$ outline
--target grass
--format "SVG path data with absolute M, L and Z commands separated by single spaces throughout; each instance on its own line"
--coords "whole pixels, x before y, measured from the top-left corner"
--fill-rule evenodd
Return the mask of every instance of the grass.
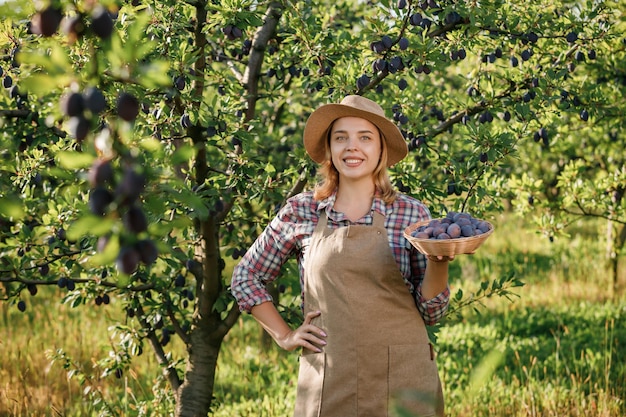
M 626 414 L 626 363 L 622 360 L 626 343 L 626 297 L 609 298 L 610 278 L 604 263 L 601 224 L 586 222 L 571 230 L 571 237 L 550 242 L 524 229 L 517 218 L 504 216 L 494 220 L 497 230 L 476 255 L 458 257 L 451 267 L 451 290 L 468 294 L 479 289 L 481 281 L 513 273 L 527 284 L 515 290 L 518 295 L 512 302 L 501 298 L 487 298 L 478 313 L 468 308 L 442 326 L 437 335 L 438 362 L 443 383 L 448 415 L 452 417 L 504 416 L 509 417 L 560 416 L 618 417 Z M 166 383 L 161 380 L 159 367 L 149 351 L 134 360 L 131 369 L 120 378 L 104 377 L 100 358 L 107 356 L 115 343 L 110 329 L 122 315 L 115 299 L 107 306 L 73 309 L 59 303 L 59 288 L 47 288 L 28 300 L 27 312 L 21 314 L 15 306 L 0 302 L 0 416 L 92 416 L 104 403 L 109 405 L 113 415 L 169 415 L 172 407 Z M 261 342 L 259 326 L 248 316 L 243 316 L 225 339 L 218 365 L 213 416 L 219 417 L 234 416 L 277 417 L 290 416 L 294 401 L 297 372 L 297 352 L 285 352 Z M 81 372 L 69 381 L 60 361 L 51 363 L 51 354 L 62 348 Z M 179 353 L 184 350 L 179 341 L 167 346 Z M 625 260 L 621 258 L 622 269 L 626 269 Z M 621 284 L 626 280 L 622 271 Z M 87 388 L 91 395 L 83 395 Z

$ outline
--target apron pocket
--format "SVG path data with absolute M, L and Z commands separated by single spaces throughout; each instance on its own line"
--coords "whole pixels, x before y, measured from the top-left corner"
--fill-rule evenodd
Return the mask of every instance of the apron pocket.
M 397 345 L 389 347 L 389 382 L 390 404 L 392 409 L 409 411 L 420 417 L 433 416 L 437 415 L 442 406 L 442 400 L 440 392 L 441 387 L 436 363 L 431 357 L 431 347 L 428 343 L 416 345 Z
M 324 374 L 326 358 L 325 353 L 317 353 L 302 355 L 299 359 L 299 368 L 296 403 L 294 417 L 319 417 L 320 413 L 324 378 Z

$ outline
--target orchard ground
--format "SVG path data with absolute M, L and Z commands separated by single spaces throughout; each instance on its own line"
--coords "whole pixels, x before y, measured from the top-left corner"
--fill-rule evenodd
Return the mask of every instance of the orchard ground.
M 512 299 L 486 299 L 478 311 L 461 311 L 461 317 L 452 317 L 436 334 L 439 366 L 444 385 L 448 416 L 623 416 L 626 412 L 626 365 L 621 358 L 626 340 L 626 298 L 623 294 L 614 298 L 609 297 L 610 277 L 603 267 L 604 244 L 600 238 L 605 222 L 586 221 L 573 227 L 570 238 L 557 239 L 552 243 L 525 227 L 517 217 L 504 215 L 492 220 L 497 230 L 474 256 L 459 256 L 451 268 L 453 296 L 461 289 L 466 294 L 476 291 L 482 283 L 512 272 L 526 283 Z M 22 314 L 15 305 L 0 304 L 2 319 L 0 331 L 0 416 L 75 416 L 98 415 L 83 393 L 96 391 L 100 400 L 109 404 L 113 416 L 170 415 L 173 407 L 165 382 L 154 384 L 161 378 L 159 366 L 151 354 L 141 355 L 123 375 L 102 377 L 103 370 L 94 366 L 95 360 L 115 348 L 111 342 L 116 322 L 124 323 L 117 300 L 112 298 L 111 304 L 75 309 L 59 303 L 59 288 L 49 287 L 26 299 L 27 311 Z M 213 416 L 241 416 L 290 417 L 294 401 L 298 353 L 281 351 L 273 345 L 265 346 L 261 340 L 259 326 L 245 314 L 226 337 L 218 365 Z M 71 361 L 73 378 L 69 379 L 60 357 L 60 348 Z M 184 349 L 177 338 L 168 347 L 175 351 Z M 622 269 L 619 284 L 624 287 L 626 277 Z M 284 300 L 295 295 L 286 292 Z

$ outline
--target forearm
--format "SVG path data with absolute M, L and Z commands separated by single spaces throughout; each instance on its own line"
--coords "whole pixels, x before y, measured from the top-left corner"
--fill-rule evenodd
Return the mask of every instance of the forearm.
M 264 302 L 251 308 L 251 313 L 260 324 L 270 335 L 277 342 L 285 338 L 287 334 L 292 330 L 282 317 L 272 302 Z
M 421 288 L 421 294 L 424 300 L 429 300 L 437 296 L 444 291 L 445 291 L 448 286 L 448 261 L 436 261 L 428 260 Z

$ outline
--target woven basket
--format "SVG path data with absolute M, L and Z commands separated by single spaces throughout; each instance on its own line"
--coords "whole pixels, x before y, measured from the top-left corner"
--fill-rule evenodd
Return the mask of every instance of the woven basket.
M 404 234 L 405 238 L 420 252 L 426 255 L 441 256 L 447 256 L 472 253 L 478 249 L 493 232 L 494 228 L 492 224 L 488 222 L 490 229 L 486 232 L 476 236 L 441 240 L 437 239 L 421 239 L 411 236 L 412 232 L 423 225 L 427 225 L 431 220 L 427 220 L 412 224 L 405 229 Z

